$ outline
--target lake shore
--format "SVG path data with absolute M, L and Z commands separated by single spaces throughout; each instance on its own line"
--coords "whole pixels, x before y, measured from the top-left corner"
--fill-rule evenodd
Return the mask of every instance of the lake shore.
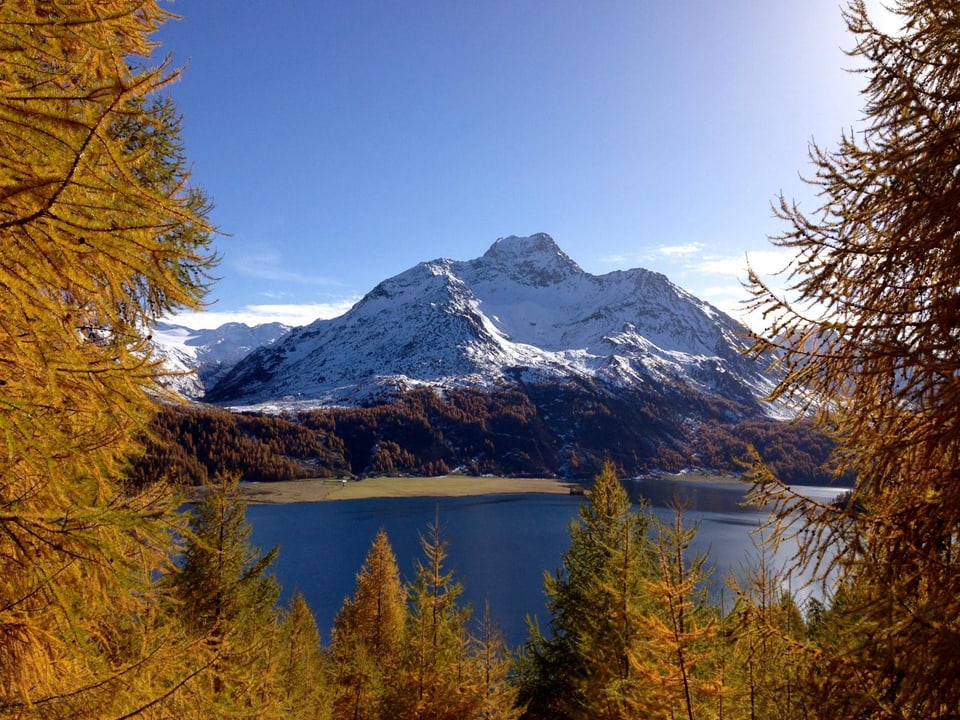
M 571 494 L 571 488 L 578 489 L 584 487 L 578 483 L 556 479 L 538 478 L 475 477 L 470 476 L 451 475 L 435 477 L 372 477 L 359 480 L 314 479 L 260 483 L 242 483 L 241 487 L 248 502 L 257 503 L 283 503 L 349 500 L 388 497 L 451 497 L 522 493 L 557 494 Z

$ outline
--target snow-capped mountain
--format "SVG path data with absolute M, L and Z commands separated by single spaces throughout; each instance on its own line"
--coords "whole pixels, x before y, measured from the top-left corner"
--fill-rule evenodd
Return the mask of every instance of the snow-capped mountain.
M 163 360 L 164 366 L 171 374 L 163 379 L 163 383 L 188 399 L 200 399 L 238 362 L 256 348 L 270 345 L 289 331 L 291 327 L 278 323 L 269 323 L 250 327 L 241 323 L 227 323 L 215 329 L 196 330 L 175 324 L 160 322 L 153 327 L 151 334 L 154 356 Z
M 720 397 L 750 406 L 771 387 L 763 365 L 742 356 L 745 328 L 727 315 L 671 283 L 664 275 L 639 268 L 596 276 L 584 271 L 545 234 L 498 239 L 482 257 L 466 261 L 442 259 L 420 264 L 379 284 L 343 316 L 294 329 L 272 346 L 260 348 L 238 363 L 206 396 L 209 401 L 237 406 L 276 403 L 295 405 L 349 404 L 420 384 L 439 386 L 489 386 L 520 381 L 527 383 L 586 382 L 612 390 L 668 386 L 685 394 Z

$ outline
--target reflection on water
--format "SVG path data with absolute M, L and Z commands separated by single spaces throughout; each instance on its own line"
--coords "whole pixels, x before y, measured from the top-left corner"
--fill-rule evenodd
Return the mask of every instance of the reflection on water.
M 404 577 L 411 580 L 420 551 L 419 536 L 438 514 L 450 549 L 447 563 L 465 587 L 464 597 L 480 616 L 486 600 L 511 644 L 517 645 L 527 637 L 524 617 L 536 615 L 546 625 L 543 585 L 543 572 L 556 570 L 569 543 L 568 527 L 584 498 L 574 496 L 552 495 L 496 495 L 464 498 L 394 498 L 278 505 L 251 505 L 247 513 L 253 527 L 252 541 L 264 550 L 279 544 L 280 554 L 274 568 L 287 596 L 294 590 L 302 592 L 313 609 L 324 638 L 328 640 L 334 615 L 353 589 L 355 577 L 375 535 L 381 527 L 387 531 Z M 645 497 L 664 520 L 673 518 L 668 508 L 677 497 L 688 505 L 687 522 L 700 522 L 695 550 L 709 553 L 712 588 L 718 592 L 729 572 L 741 575 L 756 553 L 752 532 L 764 522 L 766 515 L 742 505 L 746 488 L 738 482 L 677 482 L 657 478 L 626 483 L 632 498 Z M 781 547 L 776 559 L 784 563 L 792 554 L 792 547 Z
M 645 498 L 654 508 L 667 508 L 679 505 L 700 511 L 709 512 L 738 514 L 744 512 L 743 503 L 745 498 L 746 486 L 737 480 L 700 482 L 684 481 L 675 481 L 668 478 L 650 477 L 626 481 L 625 486 L 634 502 Z

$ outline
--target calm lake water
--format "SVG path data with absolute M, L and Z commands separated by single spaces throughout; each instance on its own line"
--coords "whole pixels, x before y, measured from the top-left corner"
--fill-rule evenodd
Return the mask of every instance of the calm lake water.
M 334 616 L 354 587 L 355 577 L 379 528 L 386 529 L 405 579 L 412 579 L 416 560 L 421 557 L 419 536 L 438 514 L 449 551 L 447 566 L 464 585 L 464 599 L 472 605 L 475 617 L 480 618 L 487 599 L 492 613 L 511 645 L 519 645 L 527 636 L 524 617 L 537 615 L 545 629 L 549 621 L 543 591 L 543 573 L 557 568 L 569 543 L 568 527 L 585 499 L 575 496 L 530 494 L 451 498 L 387 498 L 345 501 L 248 506 L 248 516 L 253 528 L 251 542 L 266 550 L 278 544 L 281 552 L 273 567 L 287 598 L 296 589 L 304 595 L 314 612 L 324 640 L 328 641 Z M 752 535 L 766 515 L 741 507 L 745 487 L 735 481 L 727 483 L 650 479 L 625 483 L 633 498 L 646 497 L 665 520 L 673 516 L 667 508 L 678 494 L 689 503 L 688 522 L 700 521 L 697 549 L 709 553 L 713 589 L 720 588 L 727 573 L 741 573 L 756 552 Z M 838 494 L 837 488 L 805 488 L 813 496 L 826 500 Z M 782 548 L 780 558 L 790 557 L 791 548 Z

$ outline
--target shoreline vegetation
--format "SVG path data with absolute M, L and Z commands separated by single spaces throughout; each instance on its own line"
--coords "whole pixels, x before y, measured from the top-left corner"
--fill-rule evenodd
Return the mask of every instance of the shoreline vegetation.
M 252 503 L 279 504 L 302 502 L 317 502 L 396 497 L 458 497 L 521 493 L 579 495 L 584 493 L 586 486 L 583 482 L 551 478 L 513 478 L 497 476 L 450 475 L 426 477 L 416 476 L 374 476 L 361 479 L 331 479 L 327 478 L 266 482 L 242 482 L 240 487 L 246 500 Z M 716 475 L 704 472 L 692 472 L 657 476 L 677 481 L 718 482 L 737 482 L 737 477 Z M 198 489 L 194 488 L 189 494 L 193 500 Z
M 447 475 L 431 477 L 376 476 L 355 480 L 329 479 L 311 479 L 287 481 L 242 483 L 241 488 L 247 501 L 254 503 L 276 503 L 313 502 L 395 497 L 451 497 L 517 493 L 572 494 L 575 488 L 582 488 L 580 483 L 556 479 L 541 478 L 480 477 L 461 475 Z

